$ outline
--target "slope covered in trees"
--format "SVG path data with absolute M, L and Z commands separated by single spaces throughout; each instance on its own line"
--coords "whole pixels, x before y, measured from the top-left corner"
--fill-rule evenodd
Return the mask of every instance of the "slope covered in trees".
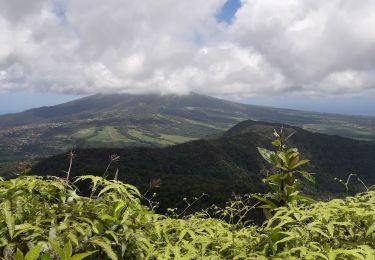
M 187 216 L 186 210 L 170 209 L 166 215 L 157 214 L 153 211 L 155 204 L 135 187 L 117 180 L 118 174 L 111 181 L 105 171 L 105 177 L 83 176 L 75 178 L 72 183 L 70 167 L 64 178 L 23 176 L 9 180 L 0 179 L 0 255 L 6 259 L 26 260 L 71 259 L 227 259 L 374 259 L 375 251 L 375 192 L 368 188 L 366 192 L 342 199 L 336 199 L 325 202 L 317 202 L 301 194 L 299 187 L 301 177 L 313 182 L 315 177 L 302 169 L 310 161 L 302 159 L 298 149 L 287 147 L 286 142 L 290 137 L 283 129 L 274 133 L 276 138 L 272 142 L 273 150 L 258 147 L 259 153 L 271 167 L 266 170 L 268 176 L 262 181 L 273 190 L 266 194 L 252 194 L 229 201 L 226 207 L 213 206 Z M 263 208 L 264 220 L 263 225 L 257 225 L 252 222 L 249 214 L 257 208 Z M 88 184 L 88 196 L 78 196 L 76 187 L 81 182 Z M 158 186 L 160 181 L 152 181 L 149 188 Z M 142 205 L 141 200 L 149 201 L 149 206 Z M 248 198 L 256 199 L 260 202 L 254 204 Z M 111 156 L 112 161 L 116 161 L 119 157 Z
M 312 131 L 330 134 L 335 134 L 365 140 L 375 140 L 375 119 L 371 117 L 361 117 L 316 113 L 241 104 L 198 94 L 192 94 L 183 96 L 169 95 L 95 95 L 55 106 L 36 108 L 20 113 L 4 115 L 0 116 L 0 163 L 42 156 L 48 156 L 60 153 L 73 146 L 78 146 L 82 148 L 95 147 L 119 148 L 139 146 L 158 147 L 180 143 L 221 133 L 237 123 L 248 119 L 272 122 L 280 122 L 301 127 Z
M 136 186 L 143 192 L 147 190 L 150 180 L 161 179 L 162 184 L 157 190 L 157 199 L 160 203 L 160 210 L 164 211 L 168 208 L 185 206 L 184 198 L 191 198 L 205 193 L 210 196 L 196 204 L 197 208 L 202 208 L 213 203 L 222 204 L 230 197 L 232 193 L 241 194 L 252 192 L 263 192 L 266 188 L 261 180 L 265 177 L 265 165 L 256 148 L 263 147 L 270 148 L 270 143 L 274 129 L 282 125 L 251 121 L 246 121 L 237 125 L 228 131 L 220 138 L 209 140 L 199 140 L 163 148 L 104 149 L 78 149 L 74 151 L 76 155 L 73 161 L 72 177 L 88 174 L 102 176 L 106 169 L 109 155 L 116 154 L 120 157 L 118 161 L 112 163 L 108 171 L 109 177 L 113 178 L 118 168 L 118 179 Z M 294 136 L 288 141 L 290 146 L 298 147 L 305 159 L 309 159 L 313 162 L 306 169 L 316 174 L 316 185 L 304 183 L 303 190 L 315 197 L 325 198 L 334 196 L 338 193 L 346 193 L 345 187 L 333 178 L 341 179 L 345 181 L 349 174 L 356 174 L 367 184 L 375 183 L 373 172 L 375 164 L 374 144 L 335 136 L 331 136 L 313 133 L 294 127 L 287 126 L 284 130 L 290 132 L 295 131 Z M 38 175 L 51 175 L 64 176 L 69 163 L 68 154 L 61 154 L 42 161 L 33 167 L 32 172 Z M 354 178 L 349 184 L 350 192 L 354 193 L 363 190 L 363 185 Z M 80 189 L 85 190 L 85 186 Z

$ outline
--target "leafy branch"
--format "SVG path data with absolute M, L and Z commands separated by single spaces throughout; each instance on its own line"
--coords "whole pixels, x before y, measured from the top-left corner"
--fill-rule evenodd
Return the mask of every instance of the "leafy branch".
M 300 159 L 300 154 L 297 148 L 287 148 L 286 141 L 290 139 L 294 134 L 285 135 L 285 131 L 282 127 L 279 131 L 274 131 L 275 140 L 271 143 L 276 149 L 276 151 L 272 151 L 267 149 L 258 147 L 258 151 L 265 161 L 272 166 L 268 176 L 262 181 L 271 188 L 272 192 L 265 195 L 254 195 L 252 196 L 262 202 L 261 208 L 266 209 L 265 213 L 269 219 L 270 215 L 269 210 L 273 210 L 279 207 L 285 206 L 292 201 L 302 201 L 313 202 L 312 198 L 300 195 L 299 187 L 300 183 L 298 176 L 301 176 L 310 182 L 315 182 L 315 178 L 309 173 L 299 169 L 309 162 L 309 160 Z

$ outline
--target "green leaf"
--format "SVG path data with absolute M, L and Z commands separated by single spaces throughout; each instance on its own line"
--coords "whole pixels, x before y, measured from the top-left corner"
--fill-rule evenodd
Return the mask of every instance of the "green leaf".
M 311 256 L 318 256 L 322 258 L 322 259 L 329 260 L 327 256 L 322 253 L 318 252 L 313 252 L 315 253 L 311 253 Z M 315 259 L 317 258 L 313 258 L 311 259 Z
M 116 243 L 117 244 L 119 244 L 119 239 L 117 234 L 115 234 L 117 233 L 111 230 L 108 230 L 104 233 L 111 235 L 111 236 L 114 240 Z
M 292 157 L 297 158 L 298 158 L 299 154 L 298 149 L 296 148 L 292 148 L 288 149 L 285 153 L 286 154 L 288 158 L 294 158 Z
M 287 157 L 285 153 L 283 152 L 278 152 L 277 156 L 281 159 L 286 166 L 290 165 L 289 164 L 289 162 Z
M 295 164 L 291 166 L 291 169 L 294 169 L 301 166 L 306 164 L 310 162 L 309 160 L 301 160 L 299 161 Z
M 13 257 L 14 259 L 15 260 L 24 260 L 24 257 L 22 252 L 17 248 L 17 250 Z
M 269 206 L 268 208 L 272 209 L 277 208 L 277 205 L 273 202 L 264 197 L 262 197 L 257 195 L 253 195 L 251 196 L 265 203 Z
M 358 259 L 365 260 L 365 259 L 363 255 L 357 252 L 357 250 L 352 249 L 350 250 L 343 250 L 343 254 L 347 256 L 352 256 L 355 258 L 353 259 Z
M 334 233 L 334 227 L 333 223 L 329 223 L 327 226 L 327 229 L 331 237 L 333 237 Z
M 282 238 L 282 239 L 277 241 L 274 245 L 278 245 L 278 244 L 282 243 L 295 239 L 295 236 L 289 236 Z
M 277 163 L 276 165 L 276 169 L 277 168 L 286 172 L 290 171 L 289 170 L 289 169 L 283 166 L 279 163 Z
M 43 248 L 43 246 L 42 245 L 38 245 L 34 247 L 30 250 L 28 252 L 25 256 L 25 260 L 36 260 L 39 256 Z
M 286 174 L 280 173 L 278 174 L 274 174 L 270 175 L 265 179 L 268 181 L 279 181 L 287 178 L 288 176 Z
M 103 233 L 104 229 L 103 224 L 100 222 L 96 220 L 94 220 L 93 223 L 92 227 L 94 232 L 97 234 L 99 234 Z
M 73 232 L 69 232 L 67 236 L 72 243 L 76 245 L 74 246 L 79 246 L 79 241 L 77 237 Z
M 315 177 L 313 176 L 309 173 L 305 171 L 296 171 L 296 172 L 301 174 L 304 178 L 313 183 L 315 183 Z
M 5 217 L 5 221 L 8 229 L 8 231 L 10 238 L 13 238 L 15 229 L 15 219 L 12 214 L 11 209 L 11 202 L 8 200 L 7 200 L 3 203 L 2 207 L 3 213 Z
M 114 260 L 118 260 L 116 253 L 113 250 L 110 244 L 107 243 L 102 240 L 97 239 L 92 241 L 91 242 L 91 243 L 98 246 L 102 248 L 103 250 L 107 255 L 110 259 Z
M 72 256 L 70 260 L 80 260 L 85 258 L 95 253 L 96 252 L 98 251 L 90 251 L 92 252 L 79 253 Z
M 287 198 L 289 196 L 298 195 L 299 193 L 299 191 L 296 191 L 297 187 L 297 185 L 293 184 L 294 185 L 290 185 L 286 184 L 284 187 L 284 194 Z
M 271 143 L 275 146 L 278 147 L 282 144 L 281 143 L 280 139 L 276 139 Z
M 106 220 L 114 221 L 118 220 L 114 217 L 107 214 L 103 214 L 98 217 L 102 220 Z
M 291 195 L 290 197 L 289 195 L 288 201 L 296 201 L 300 200 L 305 201 L 310 203 L 314 203 L 317 202 L 313 199 L 309 197 L 301 195 Z
M 180 234 L 179 237 L 179 241 L 181 241 L 185 236 L 187 232 L 187 229 L 183 229 Z
M 65 260 L 65 255 L 64 251 L 60 248 L 60 246 L 58 242 L 52 239 L 48 239 L 49 243 L 54 251 L 57 253 L 60 258 L 60 260 Z
M 70 258 L 72 254 L 72 245 L 70 241 L 69 241 L 64 245 L 64 249 L 63 249 L 64 251 L 65 259 L 70 259 Z
M 370 227 L 366 232 L 366 237 L 370 236 L 375 230 L 375 224 L 371 224 L 373 225 L 371 226 Z
M 314 231 L 329 239 L 331 238 L 324 232 L 319 228 L 315 227 L 310 228 L 311 231 Z
M 259 147 L 257 147 L 258 151 L 263 158 L 269 163 L 271 164 L 275 164 L 275 152 Z
M 41 260 L 51 260 L 51 257 L 49 255 L 45 254 L 41 256 L 40 259 Z

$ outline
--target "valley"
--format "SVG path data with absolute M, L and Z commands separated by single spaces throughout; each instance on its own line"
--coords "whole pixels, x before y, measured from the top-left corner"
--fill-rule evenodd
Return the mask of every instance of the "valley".
M 38 108 L 19 113 L 0 116 L 0 163 L 21 160 L 28 160 L 60 153 L 73 148 L 95 148 L 104 147 L 123 148 L 139 146 L 158 147 L 177 144 L 196 139 L 215 137 L 241 121 L 249 119 L 293 125 L 311 131 L 375 142 L 375 118 L 336 115 L 263 107 L 236 103 L 193 93 L 185 96 L 168 95 L 164 96 L 150 95 L 94 95 L 74 101 L 55 106 Z
M 160 209 L 163 213 L 167 208 L 184 206 L 183 198 L 199 197 L 203 192 L 210 197 L 195 204 L 195 210 L 204 208 L 212 204 L 222 205 L 234 192 L 238 195 L 263 192 L 267 189 L 262 180 L 266 175 L 266 166 L 256 147 L 265 147 L 270 149 L 274 130 L 283 127 L 279 124 L 247 120 L 236 125 L 216 138 L 196 140 L 177 145 L 160 148 L 143 147 L 122 149 L 114 148 L 98 148 L 76 149 L 72 170 L 72 178 L 84 175 L 91 175 L 102 176 L 106 169 L 110 155 L 115 154 L 119 156 L 119 160 L 111 165 L 108 178 L 112 179 L 118 170 L 118 179 L 138 187 L 142 193 L 146 191 L 151 180 L 161 179 L 162 183 L 161 187 L 155 191 L 158 195 L 157 199 L 160 203 Z M 288 143 L 288 147 L 298 147 L 304 158 L 313 162 L 305 169 L 315 174 L 316 184 L 303 183 L 302 190 L 307 194 L 318 199 L 324 199 L 346 194 L 345 187 L 334 178 L 345 180 L 351 174 L 357 174 L 349 184 L 350 194 L 354 194 L 365 189 L 358 179 L 369 185 L 375 183 L 375 179 L 372 171 L 375 167 L 375 144 L 368 142 L 310 132 L 297 127 L 289 126 L 284 126 L 284 132 L 295 133 Z M 40 161 L 32 169 L 32 174 L 39 175 L 51 175 L 63 177 L 69 163 L 69 158 L 66 152 Z M 80 190 L 85 193 L 87 186 L 81 186 Z
M 374 197 L 375 141 L 375 119 L 370 117 L 357 117 L 326 114 L 245 105 L 206 96 L 192 94 L 187 96 L 123 95 L 95 95 L 56 106 L 38 108 L 19 113 L 0 116 L 0 192 L 3 196 L 0 218 L 0 236 L 6 248 L 16 241 L 17 252 L 11 251 L 6 254 L 25 259 L 32 253 L 38 255 L 43 251 L 42 244 L 48 248 L 44 255 L 57 255 L 63 260 L 62 249 L 69 256 L 75 252 L 78 259 L 122 259 L 128 256 L 132 259 L 143 259 L 147 256 L 167 256 L 166 260 L 181 255 L 195 259 L 209 255 L 221 260 L 242 256 L 246 259 L 266 259 L 270 256 L 314 256 L 318 243 L 321 256 L 332 255 L 332 250 L 346 250 L 340 255 L 373 256 L 373 235 Z M 286 134 L 294 134 L 289 140 L 274 139 L 281 130 Z M 353 238 L 344 233 L 347 227 L 358 236 Z M 24 241 L 41 244 L 30 249 Z M 260 154 L 259 146 L 265 150 L 269 155 Z M 124 249 L 124 242 L 134 248 Z M 283 243 L 283 247 L 276 248 L 275 244 Z M 276 164 L 270 166 L 271 157 Z M 164 248 L 174 248 L 172 253 Z M 302 165 L 302 171 L 294 169 Z M 304 252 L 296 253 L 302 247 Z

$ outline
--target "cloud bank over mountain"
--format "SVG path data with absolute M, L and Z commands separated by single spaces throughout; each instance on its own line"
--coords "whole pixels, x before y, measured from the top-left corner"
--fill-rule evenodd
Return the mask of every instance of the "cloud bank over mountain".
M 229 95 L 243 98 L 255 95 L 276 95 L 282 93 L 293 93 L 298 95 L 375 94 L 375 31 L 372 27 L 375 23 L 375 2 L 371 0 L 305 0 L 243 0 L 230 24 L 216 18 L 224 4 L 225 0 L 162 0 L 154 1 L 110 0 L 106 1 L 94 0 L 0 0 L 0 92 L 19 90 L 47 91 L 82 94 L 99 92 L 110 93 L 122 92 L 135 93 L 172 93 L 183 94 L 191 91 L 214 95 Z

